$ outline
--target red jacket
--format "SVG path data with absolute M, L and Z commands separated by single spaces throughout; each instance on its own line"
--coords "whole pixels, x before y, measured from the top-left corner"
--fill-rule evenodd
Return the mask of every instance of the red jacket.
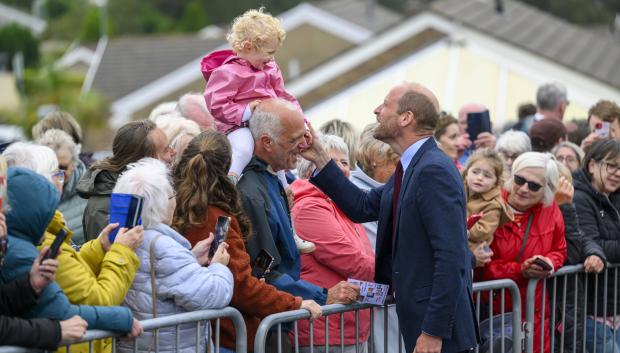
M 553 261 L 554 271 L 558 270 L 564 263 L 567 256 L 566 249 L 565 230 L 563 216 L 555 201 L 552 205 L 544 207 L 540 203 L 526 211 L 518 221 L 511 221 L 496 230 L 491 248 L 494 253 L 492 261 L 485 266 L 483 273 L 483 280 L 504 279 L 512 279 L 519 287 L 522 300 L 522 319 L 525 320 L 526 310 L 526 292 L 529 280 L 521 275 L 521 263 L 535 255 L 542 255 Z M 543 294 L 541 280 L 536 288 L 535 297 L 534 349 L 534 353 L 540 351 L 540 324 L 542 317 L 542 302 Z M 545 298 L 545 326 L 544 353 L 550 353 L 549 320 L 549 300 Z M 529 216 L 533 211 L 534 216 L 531 228 L 522 254 L 519 262 L 516 261 L 523 239 Z M 512 309 L 512 300 L 510 294 L 506 293 L 505 311 L 509 313 Z M 493 310 L 495 314 L 499 314 L 501 309 L 501 300 L 494 300 Z M 502 196 L 507 199 L 508 193 L 503 191 Z
M 292 215 L 293 222 L 296 232 L 301 238 L 315 243 L 316 249 L 313 253 L 301 255 L 301 279 L 326 288 L 330 288 L 339 282 L 351 278 L 367 281 L 373 281 L 374 277 L 375 257 L 362 225 L 353 223 L 325 194 L 307 180 L 298 180 L 292 184 L 295 199 Z M 355 344 L 355 313 L 351 312 L 344 315 L 345 328 L 344 333 L 344 345 Z M 340 318 L 337 314 L 329 318 L 329 345 L 340 345 Z M 360 342 L 366 341 L 369 335 L 370 323 L 370 315 L 368 309 L 359 312 L 359 336 Z M 323 345 L 325 341 L 325 320 L 321 319 L 314 322 L 313 336 L 315 345 Z M 309 328 L 308 321 L 299 321 L 299 346 L 309 346 Z

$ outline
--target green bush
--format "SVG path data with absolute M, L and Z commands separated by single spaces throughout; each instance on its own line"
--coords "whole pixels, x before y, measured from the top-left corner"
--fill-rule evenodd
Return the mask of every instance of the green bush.
M 0 27 L 0 52 L 4 52 L 9 54 L 9 67 L 12 68 L 12 57 L 18 52 L 22 52 L 24 57 L 24 62 L 26 67 L 35 67 L 38 63 L 40 58 L 39 47 L 39 42 L 28 29 L 14 24 Z

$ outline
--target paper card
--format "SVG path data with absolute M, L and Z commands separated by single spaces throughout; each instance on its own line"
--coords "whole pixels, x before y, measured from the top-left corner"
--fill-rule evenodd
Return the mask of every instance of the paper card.
M 360 287 L 360 294 L 357 301 L 363 303 L 378 305 L 384 305 L 388 292 L 389 286 L 387 285 L 353 279 L 347 279 L 348 282 Z

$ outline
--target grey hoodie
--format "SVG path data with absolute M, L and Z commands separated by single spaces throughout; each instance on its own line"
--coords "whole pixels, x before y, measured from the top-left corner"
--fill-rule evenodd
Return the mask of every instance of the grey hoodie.
M 84 212 L 82 222 L 86 242 L 87 241 L 97 238 L 103 228 L 109 224 L 109 216 L 110 196 L 118 178 L 119 174 L 113 172 L 97 169 L 89 169 L 79 181 L 76 189 L 80 197 L 88 199 Z

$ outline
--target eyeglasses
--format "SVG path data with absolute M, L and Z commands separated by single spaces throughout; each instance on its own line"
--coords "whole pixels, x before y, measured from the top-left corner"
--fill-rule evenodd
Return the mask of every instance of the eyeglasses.
M 517 175 L 514 175 L 514 183 L 519 186 L 523 186 L 526 182 L 530 191 L 535 192 L 539 191 L 542 187 L 542 185 L 532 181 L 529 181 L 521 176 Z
M 619 169 L 620 171 L 620 166 L 616 164 L 611 164 L 607 162 L 603 161 L 600 161 L 601 164 L 605 164 L 607 173 L 612 174 L 614 174 L 618 172 Z
M 575 157 L 571 156 L 557 156 L 556 159 L 558 162 L 565 163 L 563 162 L 570 163 L 578 163 L 578 161 Z
M 512 160 L 514 161 L 520 155 L 519 153 L 515 153 L 511 154 L 505 151 L 499 151 L 499 154 L 504 157 L 505 160 Z
M 57 180 L 60 184 L 64 183 L 65 177 L 65 171 L 60 169 L 50 175 L 52 178 Z

